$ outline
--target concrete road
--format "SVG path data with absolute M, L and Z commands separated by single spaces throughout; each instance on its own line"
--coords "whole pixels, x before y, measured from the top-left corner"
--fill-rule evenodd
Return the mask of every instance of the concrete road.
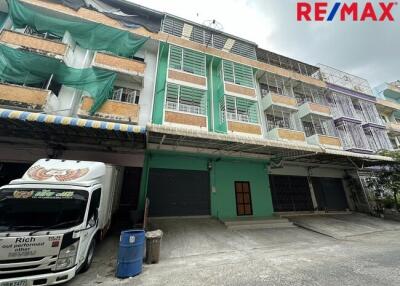
M 78 276 L 67 286 L 90 285 L 220 285 L 317 285 L 325 286 L 336 285 L 398 285 L 400 281 L 400 230 L 387 230 L 353 236 L 343 239 L 336 239 L 300 228 L 257 230 L 230 231 L 217 221 L 209 219 L 192 219 L 190 220 L 163 220 L 155 223 L 165 231 L 162 247 L 162 260 L 157 265 L 144 265 L 143 273 L 137 277 L 124 280 L 114 279 L 118 235 L 110 237 L 99 246 L 92 268 L 86 273 Z

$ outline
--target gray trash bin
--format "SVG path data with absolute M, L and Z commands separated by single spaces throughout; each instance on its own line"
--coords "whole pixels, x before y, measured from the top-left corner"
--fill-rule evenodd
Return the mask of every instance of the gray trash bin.
M 146 232 L 145 237 L 146 235 L 146 258 L 145 260 L 147 264 L 157 263 L 159 262 L 160 254 L 161 241 L 163 234 L 164 233 L 160 230 L 155 230 L 157 231 L 150 231 Z

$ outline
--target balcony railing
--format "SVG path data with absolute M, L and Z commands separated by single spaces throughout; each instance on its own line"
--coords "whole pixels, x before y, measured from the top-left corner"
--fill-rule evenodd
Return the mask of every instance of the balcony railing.
M 169 110 L 178 111 L 195 114 L 198 115 L 203 115 L 204 112 L 200 106 L 190 105 L 182 103 L 179 103 L 179 104 L 176 102 L 167 101 L 166 104 L 166 109 Z
M 276 128 L 272 128 L 267 134 L 267 138 L 275 140 L 292 141 L 297 141 L 304 142 L 305 144 L 306 138 L 305 134 L 303 131 L 299 131 L 285 128 L 275 127 Z
M 64 57 L 67 51 L 68 46 L 64 43 L 57 41 L 50 40 L 42 38 L 32 35 L 19 33 L 14 31 L 7 30 L 3 30 L 0 35 L 0 42 L 13 45 L 19 46 L 30 49 L 35 50 L 40 53 L 52 56 Z
M 275 106 L 281 108 L 294 111 L 298 110 L 297 104 L 297 100 L 293 97 L 288 96 L 279 94 L 273 92 L 269 92 L 262 98 L 261 103 L 261 105 L 263 110 L 267 110 Z
M 139 105 L 130 103 L 111 100 L 107 100 L 94 115 L 90 115 L 89 112 L 90 109 L 93 104 L 93 99 L 90 97 L 84 96 L 79 107 L 78 114 L 81 117 L 91 117 L 100 118 L 104 120 L 123 122 L 138 123 L 139 117 Z
M 389 133 L 392 133 L 396 135 L 397 136 L 399 136 L 400 134 L 400 123 L 394 122 L 388 122 L 386 125 L 386 127 Z
M 132 75 L 143 76 L 145 71 L 146 64 L 144 62 L 128 58 L 121 57 L 105 53 L 97 52 L 95 56 L 93 65 L 99 67 L 115 71 Z
M 50 111 L 57 108 L 57 106 L 52 107 L 52 105 L 57 105 L 57 97 L 49 90 L 35 88 L 10 84 L 5 84 L 1 83 L 0 86 L 0 106 L 7 107 L 11 107 L 16 109 L 20 109 L 40 111 Z
M 332 118 L 332 114 L 330 108 L 327 106 L 312 102 L 306 102 L 299 106 L 299 117 L 302 118 L 307 117 L 311 115 L 315 115 L 330 118 Z
M 232 120 L 244 122 L 250 122 L 250 117 L 246 114 L 239 114 L 228 112 L 227 113 L 227 120 Z

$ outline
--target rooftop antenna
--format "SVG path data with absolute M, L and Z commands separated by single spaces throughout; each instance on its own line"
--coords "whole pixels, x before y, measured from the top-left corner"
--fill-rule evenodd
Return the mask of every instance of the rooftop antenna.
M 222 24 L 214 19 L 210 20 L 206 20 L 203 22 L 203 26 L 204 25 L 216 30 L 223 31 L 223 27 Z
M 223 31 L 223 27 L 222 24 L 214 19 L 210 20 L 205 20 L 203 23 L 204 26 L 207 26 L 213 29 L 214 30 Z M 207 48 L 212 40 L 214 33 L 215 32 L 211 31 L 211 36 L 210 36 L 206 44 Z

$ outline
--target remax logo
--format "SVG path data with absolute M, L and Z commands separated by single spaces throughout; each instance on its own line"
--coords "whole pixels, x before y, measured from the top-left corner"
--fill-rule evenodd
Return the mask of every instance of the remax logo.
M 388 21 L 392 22 L 396 20 L 393 15 L 393 8 L 399 3 L 395 2 L 364 2 L 360 3 L 356 2 L 347 3 L 337 2 L 333 2 L 330 4 L 327 2 L 318 1 L 314 2 L 297 2 L 297 21 L 333 21 L 336 17 L 341 21 L 377 21 L 381 22 Z

